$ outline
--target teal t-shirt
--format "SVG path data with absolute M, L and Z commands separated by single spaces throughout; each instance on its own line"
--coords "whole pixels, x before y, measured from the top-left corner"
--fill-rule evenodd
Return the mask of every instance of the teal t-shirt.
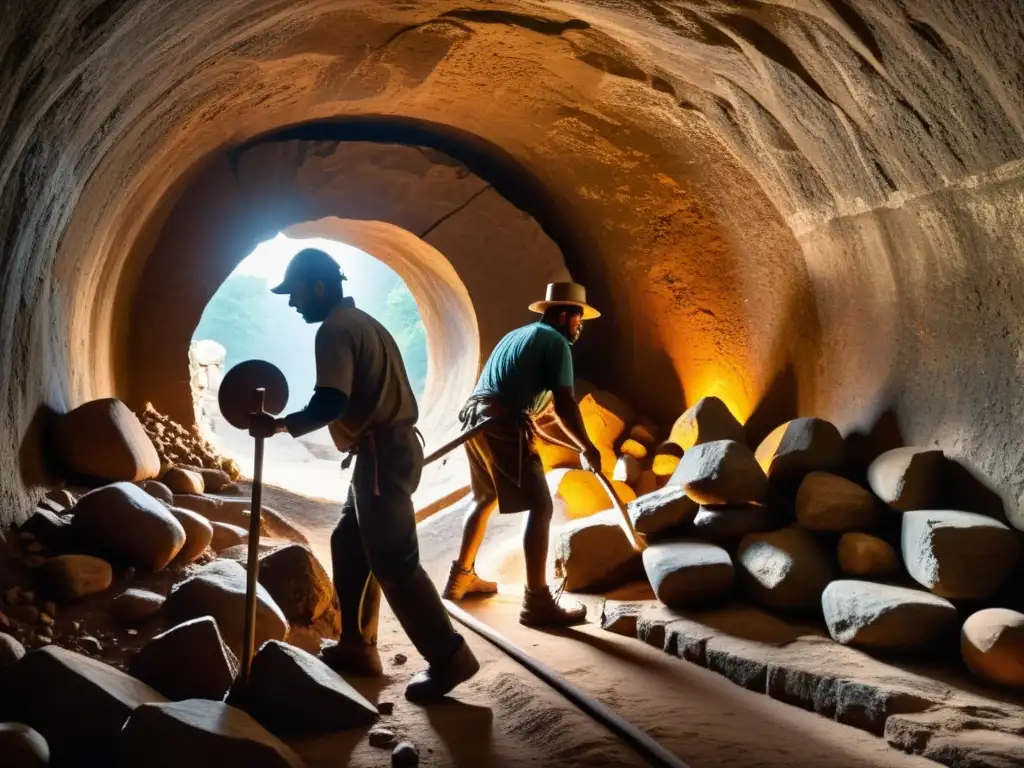
M 573 388 L 574 373 L 570 346 L 568 340 L 554 328 L 542 322 L 537 322 L 512 331 L 499 341 L 485 364 L 474 393 L 496 396 L 518 412 L 536 413 L 544 404 L 549 393 L 559 388 Z

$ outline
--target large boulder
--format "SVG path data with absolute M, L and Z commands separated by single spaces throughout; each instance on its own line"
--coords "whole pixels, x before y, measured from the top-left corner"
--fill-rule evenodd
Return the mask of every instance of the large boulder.
M 106 398 L 88 402 L 61 416 L 57 421 L 54 434 L 57 452 L 63 464 L 76 474 L 103 480 L 135 482 L 156 477 L 160 471 L 160 459 L 154 446 L 138 419 L 119 399 Z
M 671 530 L 687 524 L 693 520 L 698 508 L 697 503 L 689 498 L 685 490 L 678 486 L 668 486 L 639 497 L 627 504 L 627 510 L 637 532 L 649 536 Z
M 808 610 L 820 608 L 821 593 L 833 577 L 834 571 L 832 562 L 820 544 L 805 529 L 790 527 L 778 531 L 750 534 L 743 538 L 738 549 L 736 563 L 744 578 L 744 585 L 753 598 L 764 607 L 786 610 Z
M 672 426 L 668 440 L 686 451 L 697 445 L 722 440 L 741 442 L 745 439 L 743 427 L 732 414 L 722 400 L 713 396 L 702 399 L 683 413 Z
M 119 482 L 90 491 L 83 495 L 75 506 L 72 529 L 74 535 L 96 553 L 132 566 L 154 571 L 162 570 L 179 552 L 186 540 L 185 530 L 164 505 L 138 487 L 126 482 Z
M 331 578 L 307 546 L 299 544 L 288 544 L 260 557 L 259 582 L 273 598 L 289 621 L 308 626 L 321 623 L 328 634 L 335 636 L 340 632 L 340 610 L 335 589 Z
M 949 601 L 926 592 L 897 586 L 854 580 L 836 580 L 827 586 L 821 596 L 821 605 L 830 634 L 837 642 L 847 645 L 908 650 L 924 648 L 939 641 L 955 627 L 957 616 L 956 609 Z
M 580 469 L 561 469 L 550 472 L 547 477 L 554 504 L 556 514 L 562 520 L 574 520 L 583 518 L 611 508 L 612 504 L 603 485 L 594 473 Z M 612 486 L 620 500 L 627 503 L 636 498 L 635 492 L 626 484 L 612 481 Z
M 849 532 L 842 535 L 838 545 L 838 560 L 843 573 L 859 576 L 886 576 L 895 573 L 899 568 L 899 559 L 893 547 L 883 539 L 867 534 L 856 532 Z
M 783 525 L 776 510 L 769 506 L 756 504 L 745 504 L 729 506 L 700 507 L 693 520 L 693 535 L 706 541 L 725 546 L 735 543 L 748 534 L 775 530 Z
M 214 532 L 213 526 L 210 521 L 198 513 L 179 507 L 170 506 L 169 511 L 183 528 L 186 535 L 186 540 L 176 557 L 176 562 L 182 564 L 189 564 L 198 558 L 211 544 Z
M 735 441 L 722 440 L 698 445 L 686 452 L 669 482 L 685 489 L 690 497 L 699 504 L 712 505 L 731 505 L 760 501 L 767 491 L 768 483 L 752 452 L 744 445 Z
M 609 510 L 589 517 L 573 521 L 561 527 L 556 534 L 554 556 L 557 571 L 565 577 L 565 589 L 572 591 L 582 591 L 620 586 L 642 570 L 642 562 L 639 554 L 633 549 L 622 528 L 618 511 Z
M 942 450 L 913 447 L 903 447 L 884 452 L 870 463 L 867 473 L 868 482 L 873 493 L 892 509 L 899 511 L 934 508 L 941 500 L 946 463 Z
M 175 621 L 182 622 L 211 615 L 216 621 L 223 638 L 236 656 L 240 656 L 243 641 L 246 585 L 246 570 L 233 560 L 215 560 L 199 569 L 186 580 L 174 586 L 164 605 L 165 612 Z M 286 640 L 290 628 L 280 608 L 262 585 L 258 585 L 255 636 L 255 644 L 257 648 L 268 640 Z
M 232 691 L 230 702 L 238 701 L 260 723 L 275 733 L 342 730 L 374 723 L 378 717 L 378 710 L 339 675 L 314 656 L 296 647 L 273 641 L 262 646 L 253 659 L 248 690 Z
M 643 563 L 651 585 L 660 601 L 669 607 L 680 608 L 711 603 L 719 600 L 726 595 L 734 581 L 734 571 L 731 559 L 725 550 L 713 544 L 689 539 L 678 539 L 650 545 L 643 553 Z
M 155 637 L 135 654 L 130 664 L 130 673 L 171 700 L 201 699 L 223 700 L 238 673 L 238 659 L 224 643 L 214 619 L 209 615 L 180 624 Z
M 795 502 L 797 521 L 801 526 L 810 530 L 826 532 L 839 532 L 873 527 L 879 520 L 881 507 L 873 495 L 859 485 L 839 476 L 824 472 L 810 472 L 799 486 Z
M 11 686 L 5 693 L 10 695 L 17 719 L 38 731 L 48 741 L 55 765 L 109 765 L 122 727 L 133 711 L 142 704 L 165 702 L 165 698 L 147 685 L 109 665 L 51 644 L 28 653 L 15 668 Z
M 837 428 L 829 422 L 818 418 L 802 417 L 782 424 L 765 437 L 756 450 L 756 458 L 772 485 L 788 493 L 795 493 L 803 479 L 812 471 L 834 472 L 843 467 L 845 447 L 843 439 Z
M 1017 535 L 1001 522 L 979 514 L 949 510 L 913 510 L 902 515 L 901 548 L 907 570 L 914 579 L 937 595 L 951 599 L 984 599 L 995 593 L 1011 573 L 1018 560 Z
M 112 585 L 113 573 L 111 565 L 102 559 L 87 555 L 68 554 L 48 559 L 39 569 L 38 574 L 41 583 L 48 594 L 59 600 L 71 601 L 106 590 Z
M 200 495 L 205 492 L 205 484 L 203 476 L 199 472 L 177 466 L 167 469 L 160 481 L 165 485 L 175 494 L 187 494 Z
M 979 611 L 971 615 L 964 624 L 961 631 L 961 650 L 964 661 L 974 673 L 992 682 L 1003 685 L 1020 687 L 1024 685 L 1024 614 L 1003 608 L 992 608 Z
M 41 734 L 28 726 L 21 723 L 0 723 L 0 754 L 4 768 L 44 768 L 50 764 L 50 752 L 48 744 Z
M 151 768 L 179 768 L 184 763 L 193 768 L 224 768 L 228 766 L 245 766 L 249 768 L 305 768 L 305 763 L 290 747 L 263 728 L 247 713 L 222 702 L 196 699 L 186 701 L 140 706 L 129 718 L 120 737 L 118 753 L 121 765 Z

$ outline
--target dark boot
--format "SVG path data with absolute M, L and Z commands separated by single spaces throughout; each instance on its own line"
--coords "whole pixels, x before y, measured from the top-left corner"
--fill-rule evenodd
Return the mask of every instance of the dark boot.
M 577 603 L 565 608 L 561 607 L 551 593 L 550 589 L 546 587 L 538 590 L 525 589 L 524 599 L 520 617 L 520 624 L 532 627 L 546 627 L 553 628 L 570 626 L 585 622 L 586 618 L 586 607 Z
M 424 704 L 434 702 L 444 697 L 458 685 L 468 680 L 476 674 L 481 666 L 464 639 L 460 637 L 459 647 L 445 662 L 432 664 L 425 670 L 415 675 L 406 688 L 406 696 L 411 702 Z

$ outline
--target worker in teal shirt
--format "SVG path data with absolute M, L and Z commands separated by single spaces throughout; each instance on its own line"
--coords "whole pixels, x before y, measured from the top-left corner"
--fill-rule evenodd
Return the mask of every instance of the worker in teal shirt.
M 531 304 L 530 309 L 543 315 L 540 320 L 510 332 L 498 343 L 487 360 L 473 395 L 459 416 L 466 430 L 489 418 L 486 428 L 465 443 L 471 471 L 472 504 L 465 520 L 461 550 L 458 559 L 453 562 L 444 597 L 459 601 L 468 594 L 495 593 L 498 585 L 480 578 L 475 571 L 475 562 L 489 518 L 496 506 L 503 514 L 527 511 L 523 542 L 527 581 L 520 621 L 527 626 L 568 626 L 585 620 L 586 611 L 584 606 L 561 607 L 549 589 L 546 573 L 549 534 L 553 505 L 541 461 L 533 442 L 539 431 L 533 419 L 550 400 L 564 433 L 578 448 L 587 467 L 600 472 L 600 453 L 587 435 L 574 392 L 574 377 L 571 346 L 579 337 L 584 320 L 600 316 L 598 311 L 586 303 L 585 288 L 575 283 L 553 283 L 548 286 L 546 300 Z

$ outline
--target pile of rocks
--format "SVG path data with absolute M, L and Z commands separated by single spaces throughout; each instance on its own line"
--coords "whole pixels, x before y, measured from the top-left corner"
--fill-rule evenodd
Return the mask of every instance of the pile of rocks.
M 197 427 L 188 430 L 165 415 L 161 414 L 148 402 L 139 417 L 141 425 L 152 442 L 160 459 L 161 467 L 165 470 L 176 465 L 203 470 L 219 470 L 227 474 L 231 481 L 237 481 L 240 477 L 240 470 L 233 460 L 219 456 L 212 446 L 200 435 Z
M 970 669 L 993 683 L 1024 685 L 1024 616 L 996 603 L 1019 563 L 1019 534 L 997 519 L 967 511 L 943 508 L 943 481 L 949 465 L 941 451 L 909 447 L 886 452 L 874 459 L 860 484 L 846 462 L 844 439 L 833 424 L 818 418 L 799 418 L 779 426 L 752 451 L 744 441 L 743 429 L 720 400 L 708 397 L 689 409 L 674 424 L 666 441 L 653 448 L 653 456 L 679 456 L 669 477 L 654 472 L 652 456 L 634 448 L 647 446 L 635 437 L 620 439 L 616 449 L 640 462 L 639 473 L 653 472 L 655 489 L 637 494 L 637 472 L 615 474 L 625 482 L 617 491 L 649 545 L 642 555 L 633 552 L 595 478 L 564 468 L 548 473 L 552 489 L 567 521 L 556 534 L 554 563 L 571 591 L 605 591 L 645 576 L 658 600 L 673 609 L 688 610 L 711 607 L 737 597 L 781 615 L 804 621 L 823 621 L 835 642 L 864 648 L 936 653 L 955 645 L 959 630 L 963 658 Z

